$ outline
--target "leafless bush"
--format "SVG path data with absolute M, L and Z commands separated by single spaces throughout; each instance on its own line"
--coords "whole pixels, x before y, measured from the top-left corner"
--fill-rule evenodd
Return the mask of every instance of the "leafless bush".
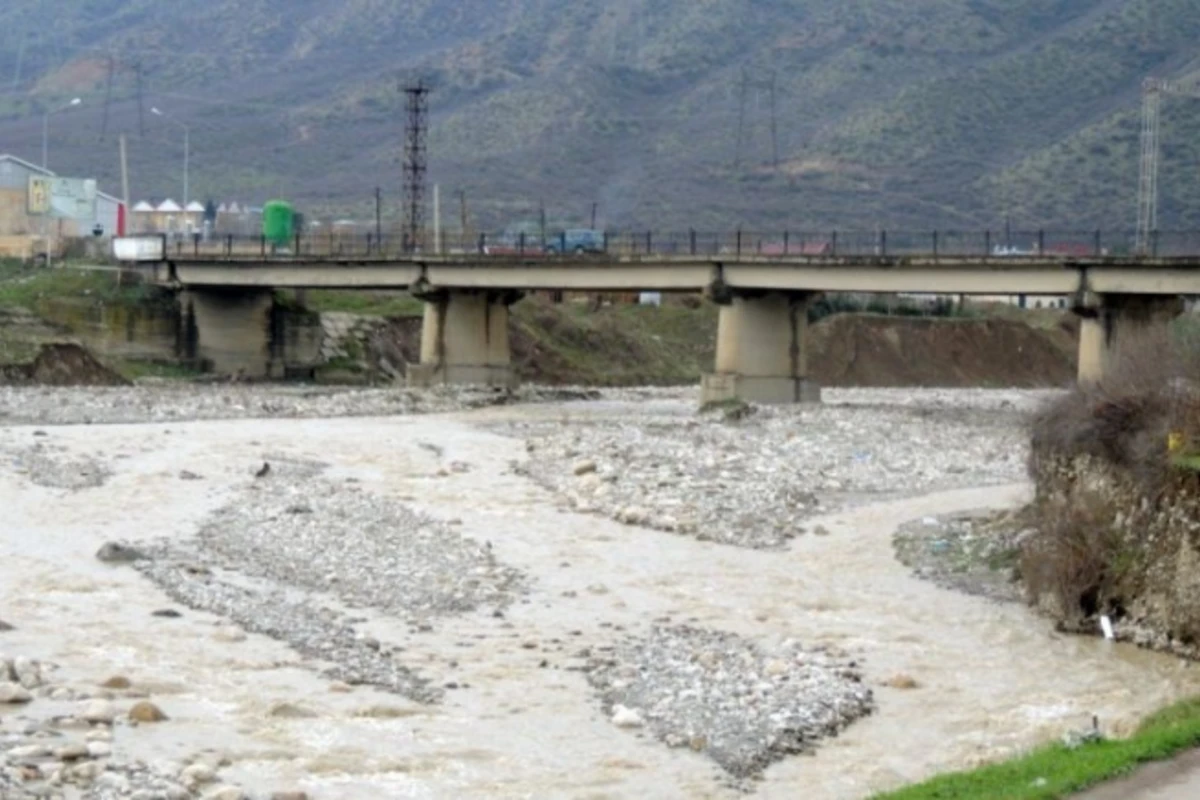
M 1112 525 L 1114 510 L 1110 500 L 1100 492 L 1089 491 L 1044 501 L 1036 507 L 1038 534 L 1025 543 L 1020 554 L 1020 572 L 1030 599 L 1045 605 L 1047 600 L 1054 613 L 1070 621 L 1112 611 L 1111 605 L 1120 605 L 1117 564 L 1121 561 L 1122 542 Z
M 1166 484 L 1168 434 L 1176 430 L 1195 440 L 1200 432 L 1200 396 L 1195 388 L 1200 377 L 1200 351 L 1163 330 L 1139 335 L 1125 342 L 1119 359 L 1097 384 L 1082 385 L 1037 413 L 1032 424 L 1031 472 L 1036 477 L 1045 464 L 1087 455 L 1133 473 L 1146 489 L 1155 492 Z
M 1030 469 L 1038 491 L 1033 508 L 1037 533 L 1022 544 L 1020 568 L 1031 600 L 1050 606 L 1066 623 L 1104 613 L 1120 616 L 1144 588 L 1145 568 L 1163 555 L 1155 549 L 1171 546 L 1161 538 L 1153 543 L 1164 516 L 1157 512 L 1178 501 L 1180 492 L 1194 492 L 1195 480 L 1182 480 L 1170 457 L 1168 442 L 1174 432 L 1194 451 L 1200 440 L 1200 348 L 1163 330 L 1124 341 L 1120 358 L 1097 384 L 1083 385 L 1044 408 L 1033 420 Z

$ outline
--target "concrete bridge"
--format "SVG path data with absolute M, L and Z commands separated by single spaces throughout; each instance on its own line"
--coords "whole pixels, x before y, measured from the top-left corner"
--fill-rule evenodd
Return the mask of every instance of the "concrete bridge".
M 1182 296 L 1200 295 L 1200 256 L 1140 257 L 1031 255 L 1017 256 L 928 254 L 868 255 L 778 255 L 714 253 L 709 255 L 611 254 L 558 257 L 462 253 L 439 256 L 297 255 L 171 253 L 161 237 L 133 237 L 115 242 L 117 259 L 142 272 L 149 281 L 182 291 L 182 303 L 195 331 L 198 356 L 211 362 L 216 370 L 266 376 L 272 373 L 269 320 L 275 289 L 407 290 L 425 303 L 420 363 L 408 367 L 410 385 L 478 383 L 509 386 L 513 381 L 508 336 L 508 309 L 527 292 L 539 290 L 703 293 L 720 307 L 715 371 L 703 379 L 704 401 L 738 398 L 759 403 L 816 402 L 821 392 L 808 376 L 807 306 L 822 293 L 862 293 L 1069 296 L 1080 319 L 1079 380 L 1100 379 L 1126 341 L 1145 328 L 1165 324 L 1182 310 Z

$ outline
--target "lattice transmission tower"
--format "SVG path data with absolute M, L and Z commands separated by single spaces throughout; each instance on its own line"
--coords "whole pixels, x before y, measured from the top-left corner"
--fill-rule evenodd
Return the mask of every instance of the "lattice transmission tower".
M 404 153 L 404 183 L 406 247 L 412 251 L 420 251 L 424 230 L 424 213 L 425 181 L 427 170 L 428 99 L 431 89 L 422 79 L 403 87 L 407 98 L 407 123 Z

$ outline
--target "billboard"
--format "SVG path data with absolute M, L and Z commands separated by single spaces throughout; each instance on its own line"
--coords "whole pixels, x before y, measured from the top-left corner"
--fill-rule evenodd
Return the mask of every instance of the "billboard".
M 27 210 L 30 215 L 46 215 L 49 211 L 51 206 L 50 195 L 51 197 L 50 178 L 39 176 L 30 176 L 28 184 L 28 199 Z
M 52 217 L 88 221 L 94 220 L 96 216 L 96 200 L 97 188 L 95 179 L 81 179 L 39 176 L 30 176 L 28 191 L 28 211 L 30 215 L 48 215 Z

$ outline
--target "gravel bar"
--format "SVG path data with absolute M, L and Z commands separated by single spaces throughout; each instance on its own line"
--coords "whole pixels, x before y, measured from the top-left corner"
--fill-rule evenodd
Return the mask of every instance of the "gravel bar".
M 597 399 L 599 392 L 589 389 L 525 387 L 510 391 L 480 387 L 442 387 L 426 390 L 392 389 L 361 389 L 240 384 L 147 384 L 118 388 L 0 387 L 0 426 L 25 425 L 127 424 L 260 418 L 322 418 L 440 413 L 509 404 Z
M 898 392 L 854 390 L 830 394 L 833 402 L 821 406 L 760 408 L 752 407 L 701 415 L 681 404 L 629 404 L 626 413 L 595 416 L 572 415 L 569 426 L 554 420 L 510 423 L 503 430 L 526 439 L 528 458 L 517 469 L 559 495 L 563 503 L 576 511 L 601 514 L 631 524 L 749 548 L 778 548 L 807 531 L 802 524 L 810 518 L 864 503 L 951 489 L 1018 482 L 1024 478 L 1027 447 L 1024 421 L 1041 399 L 1036 393 L 921 390 Z
M 284 641 L 302 654 L 333 663 L 326 675 L 349 684 L 370 684 L 423 703 L 439 702 L 443 693 L 376 640 L 358 634 L 349 618 L 329 605 L 377 610 L 420 628 L 436 617 L 465 613 L 479 608 L 504 609 L 526 590 L 522 573 L 497 561 L 489 546 L 459 534 L 453 527 L 417 513 L 401 503 L 369 492 L 354 484 L 322 478 L 324 464 L 267 457 L 270 468 L 202 525 L 196 537 L 184 542 L 162 541 L 124 557 L 180 603 L 226 617 L 245 629 Z M 319 592 L 333 601 L 321 605 Z
M 687 747 L 705 753 L 734 779 L 754 778 L 775 760 L 811 750 L 819 740 L 833 736 L 873 709 L 873 692 L 862 684 L 856 663 L 829 649 L 808 650 L 792 639 L 766 646 L 729 633 L 686 626 L 655 626 L 647 637 L 631 637 L 619 644 L 614 653 L 592 659 L 588 680 L 598 692 L 604 710 L 618 727 L 633 729 L 645 727 L 670 747 Z

